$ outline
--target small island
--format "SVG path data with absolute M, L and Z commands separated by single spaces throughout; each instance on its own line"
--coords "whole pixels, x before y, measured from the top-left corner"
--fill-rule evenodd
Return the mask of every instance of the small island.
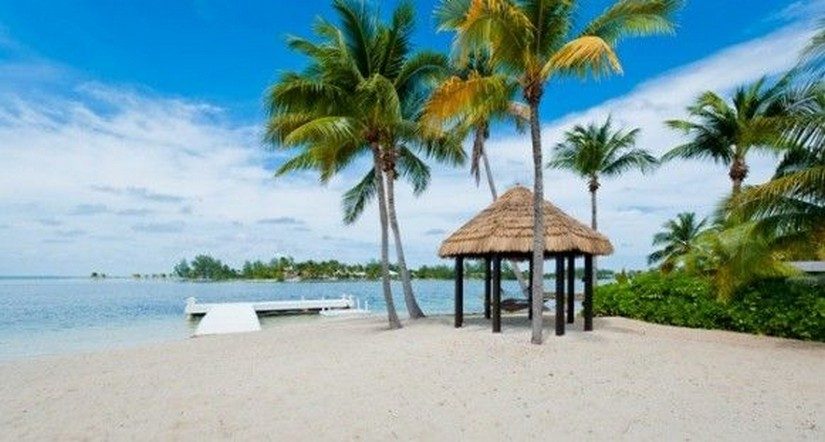
M 233 268 L 219 259 L 206 255 L 199 255 L 190 261 L 184 259 L 174 266 L 171 277 L 187 280 L 210 281 L 243 280 L 306 281 L 369 280 L 378 280 L 381 275 L 381 262 L 371 261 L 365 264 L 350 264 L 334 260 L 317 261 L 313 260 L 299 261 L 287 256 L 274 258 L 267 263 L 260 260 L 246 261 L 240 269 Z M 455 270 L 452 265 L 432 264 L 410 269 L 410 277 L 416 279 L 445 280 L 453 279 Z M 482 263 L 465 262 L 464 276 L 468 279 L 484 279 L 484 269 Z M 608 269 L 598 269 L 598 279 L 616 279 L 635 272 L 622 271 L 618 273 Z M 502 279 L 515 280 L 515 275 L 509 264 L 505 263 L 502 269 Z M 397 278 L 399 274 L 399 267 L 390 263 L 390 275 Z M 583 269 L 579 268 L 575 271 L 578 279 L 584 277 Z M 554 273 L 546 273 L 547 278 L 553 277 Z

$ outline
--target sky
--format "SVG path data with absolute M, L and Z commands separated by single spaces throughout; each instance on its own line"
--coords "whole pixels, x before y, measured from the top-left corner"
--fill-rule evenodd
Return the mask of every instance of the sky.
M 274 179 L 272 172 L 290 153 L 262 144 L 263 94 L 282 72 L 301 69 L 304 61 L 284 47 L 287 35 L 310 36 L 314 17 L 333 18 L 328 1 L 276 2 L 200 0 L 121 2 L 99 0 L 0 2 L 0 275 L 86 275 L 94 271 L 116 274 L 168 272 L 178 260 L 206 252 L 236 267 L 249 260 L 289 255 L 299 259 L 335 259 L 359 263 L 378 258 L 378 223 L 374 205 L 352 226 L 342 224 L 340 197 L 370 166 L 363 160 L 322 186 L 311 172 Z M 675 35 L 625 40 L 617 47 L 625 73 L 602 80 L 555 79 L 548 85 L 541 111 L 545 158 L 570 126 L 612 117 L 619 126 L 642 128 L 638 145 L 658 155 L 681 142 L 680 135 L 664 127 L 663 120 L 685 117 L 685 107 L 705 89 L 728 95 L 737 86 L 790 69 L 825 11 L 825 0 L 775 1 L 689 0 L 678 15 Z M 724 167 L 704 162 L 685 161 L 668 164 L 647 177 L 634 173 L 603 182 L 599 195 L 599 227 L 614 242 L 615 253 L 599 262 L 609 268 L 644 268 L 652 236 L 666 220 L 685 210 L 707 215 L 731 188 Z M 416 198 L 404 183 L 398 186 L 398 212 L 408 260 L 414 266 L 437 263 L 436 249 L 445 236 L 491 202 L 488 189 L 476 186 L 466 167 L 433 166 L 433 179 L 427 192 Z M 498 188 L 533 184 L 529 137 L 501 124 L 494 128 L 488 147 Z M 584 222 L 589 220 L 589 199 L 584 181 L 563 171 L 545 171 L 545 198 Z M 432 17 L 435 0 L 417 1 L 416 48 L 448 51 L 453 35 L 435 32 Z M 751 158 L 749 184 L 767 180 L 778 160 L 766 155 Z M 576 15 L 581 24 L 610 4 L 608 0 L 583 1 Z M 381 2 L 382 14 L 388 14 L 396 2 Z

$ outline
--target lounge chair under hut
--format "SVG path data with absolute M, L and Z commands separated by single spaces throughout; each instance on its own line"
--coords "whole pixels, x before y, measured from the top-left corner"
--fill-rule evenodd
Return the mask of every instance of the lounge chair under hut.
M 533 193 L 523 186 L 516 186 L 505 193 L 489 206 L 447 238 L 440 247 L 439 254 L 442 258 L 455 258 L 455 327 L 461 327 L 463 323 L 463 278 L 465 258 L 484 260 L 485 272 L 484 314 L 487 319 L 492 319 L 492 332 L 501 332 L 501 260 L 529 261 L 532 281 L 533 209 Z M 608 238 L 568 215 L 545 200 L 544 205 L 545 243 L 544 258 L 555 260 L 555 323 L 557 335 L 564 335 L 565 324 L 574 322 L 574 276 L 576 258 L 584 257 L 584 331 L 592 331 L 593 267 L 593 256 L 608 255 L 614 251 Z M 565 290 L 569 295 L 565 303 Z M 533 311 L 528 307 L 529 315 Z

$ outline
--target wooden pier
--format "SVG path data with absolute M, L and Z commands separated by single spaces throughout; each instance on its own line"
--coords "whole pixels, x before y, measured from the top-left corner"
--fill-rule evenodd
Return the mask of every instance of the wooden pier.
M 221 303 L 197 303 L 196 298 L 188 298 L 184 311 L 191 317 L 203 316 L 194 334 L 196 336 L 257 331 L 261 329 L 258 314 L 266 315 L 277 314 L 310 314 L 325 311 L 353 309 L 357 305 L 352 297 L 343 296 L 340 298 L 326 299 L 270 301 L 259 302 Z

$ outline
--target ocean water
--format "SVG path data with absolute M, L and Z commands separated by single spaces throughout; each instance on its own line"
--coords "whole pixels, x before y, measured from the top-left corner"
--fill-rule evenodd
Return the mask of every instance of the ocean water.
M 370 310 L 381 314 L 385 308 L 380 282 L 372 281 L 300 282 L 256 282 L 240 281 L 213 283 L 119 279 L 94 280 L 82 278 L 0 278 L 0 361 L 56 354 L 83 352 L 185 339 L 192 335 L 198 320 L 189 320 L 183 313 L 186 298 L 194 297 L 203 302 L 253 301 L 352 296 L 369 303 Z M 413 287 L 422 309 L 429 314 L 452 313 L 454 281 L 414 280 Z M 483 282 L 479 280 L 465 281 L 465 314 L 483 312 Z M 405 313 L 402 288 L 396 281 L 392 286 L 398 313 Z M 502 281 L 503 297 L 519 295 L 516 281 Z M 262 317 L 263 328 L 277 321 L 300 319 L 284 317 Z M 545 288 L 552 289 L 549 280 Z

